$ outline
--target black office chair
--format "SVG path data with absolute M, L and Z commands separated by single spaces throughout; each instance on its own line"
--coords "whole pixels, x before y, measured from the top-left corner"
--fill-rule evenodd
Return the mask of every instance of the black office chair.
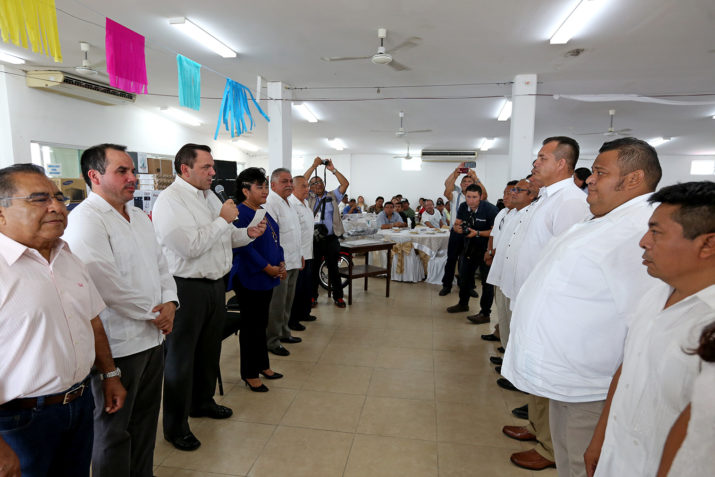
M 222 341 L 233 335 L 237 335 L 241 327 L 241 316 L 238 301 L 236 296 L 234 296 L 226 302 L 226 308 L 227 311 L 226 318 L 222 335 Z M 219 367 L 217 379 L 218 380 L 219 394 L 224 395 L 223 385 L 221 376 L 220 367 Z

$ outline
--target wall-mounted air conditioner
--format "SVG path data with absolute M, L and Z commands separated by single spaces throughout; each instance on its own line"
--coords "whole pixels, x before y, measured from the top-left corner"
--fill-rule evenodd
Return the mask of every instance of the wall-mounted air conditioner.
M 115 105 L 135 102 L 136 98 L 135 94 L 126 92 L 101 83 L 94 82 L 58 71 L 36 70 L 26 72 L 26 83 L 28 87 L 37 88 L 45 91 L 52 92 L 102 105 Z
M 421 150 L 421 157 L 423 162 L 459 162 L 476 160 L 477 156 L 477 150 L 458 150 L 434 149 L 432 150 L 426 149 Z

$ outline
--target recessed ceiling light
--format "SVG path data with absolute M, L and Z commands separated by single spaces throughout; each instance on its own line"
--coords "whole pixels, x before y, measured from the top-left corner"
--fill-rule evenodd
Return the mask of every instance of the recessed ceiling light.
M 175 108 L 169 107 L 161 107 L 160 109 L 164 114 L 173 119 L 182 123 L 192 126 L 199 126 L 203 123 L 199 119 L 192 115 L 181 110 Z
M 603 0 L 581 0 L 575 8 L 570 13 L 564 21 L 550 38 L 550 44 L 565 44 L 588 23 L 595 14 L 600 6 L 603 4 Z
M 235 58 L 237 53 L 210 34 L 186 18 L 182 17 L 168 19 L 169 23 L 193 39 L 221 56 L 225 58 Z
M 0 61 L 12 64 L 25 64 L 25 60 L 16 56 L 3 52 L 0 51 Z
M 484 138 L 481 142 L 479 147 L 481 151 L 488 151 L 494 144 L 496 140 L 495 138 Z
M 294 103 L 293 106 L 296 111 L 307 121 L 311 123 L 315 123 L 319 121 L 310 109 L 305 103 Z
M 506 121 L 511 117 L 512 109 L 512 101 L 507 99 L 503 104 L 497 118 L 499 122 L 500 121 Z
M 657 137 L 651 139 L 647 141 L 651 146 L 656 147 L 657 147 L 670 141 L 672 138 Z
M 345 143 L 339 138 L 329 138 L 328 141 L 329 145 L 333 148 L 338 151 L 343 151 L 346 147 Z

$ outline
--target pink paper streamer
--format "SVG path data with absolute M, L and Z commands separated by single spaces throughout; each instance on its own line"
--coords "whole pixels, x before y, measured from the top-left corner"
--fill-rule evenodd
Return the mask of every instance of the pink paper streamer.
M 130 92 L 140 94 L 148 94 L 147 84 L 148 86 L 145 58 L 145 37 L 106 17 L 106 27 L 105 44 L 107 69 L 111 86 Z

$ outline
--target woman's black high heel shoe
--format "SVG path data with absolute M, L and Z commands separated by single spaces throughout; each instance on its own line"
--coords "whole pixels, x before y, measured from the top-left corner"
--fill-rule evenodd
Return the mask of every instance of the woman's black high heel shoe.
M 273 374 L 269 375 L 261 371 L 260 374 L 262 376 L 265 378 L 270 380 L 283 378 L 285 376 L 282 374 L 274 371 Z
M 260 386 L 256 386 L 256 387 L 250 385 L 246 379 L 242 380 L 244 381 L 246 385 L 251 391 L 256 392 L 268 392 L 269 390 L 265 384 L 261 384 Z

